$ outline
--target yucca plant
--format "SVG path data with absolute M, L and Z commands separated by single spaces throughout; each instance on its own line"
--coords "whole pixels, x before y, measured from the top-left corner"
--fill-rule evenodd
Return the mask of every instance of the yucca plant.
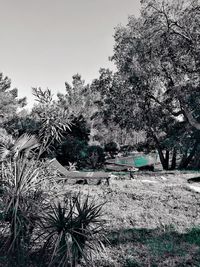
M 8 147 L 2 145 L 0 151 L 0 157 L 2 161 L 1 171 L 2 185 L 2 198 L 3 208 L 1 211 L 3 221 L 8 224 L 9 228 L 7 242 L 6 240 L 5 245 L 9 258 L 13 260 L 12 265 L 16 264 L 17 266 L 24 265 L 23 259 L 25 259 L 24 253 L 28 248 L 32 231 L 34 228 L 35 221 L 38 215 L 37 213 L 39 208 L 38 202 L 42 201 L 41 188 L 41 184 L 40 167 L 37 166 L 37 163 L 34 159 L 30 160 L 29 157 L 32 149 L 39 146 L 37 139 L 33 136 L 25 134 L 15 141 L 13 145 L 8 150 Z
M 88 251 L 96 249 L 97 251 L 103 246 L 101 241 L 103 234 L 102 208 L 104 204 L 95 204 L 94 200 L 90 202 L 88 197 L 81 200 L 80 194 L 73 197 L 68 197 L 65 201 L 50 205 L 43 216 L 41 225 L 42 229 L 42 233 L 41 236 L 45 236 L 46 243 L 45 241 L 44 249 L 50 249 L 51 255 L 48 266 L 59 266 L 66 267 L 64 266 L 76 267 L 82 258 L 84 259 L 88 266 L 91 265 L 91 255 Z
M 3 215 L 3 220 L 8 223 L 9 227 L 9 235 L 6 244 L 7 251 L 10 258 L 14 259 L 19 267 L 21 262 L 23 267 L 25 265 L 22 261 L 24 253 L 28 250 L 32 233 L 35 226 L 35 223 L 38 218 L 38 215 L 41 208 L 41 204 L 44 200 L 42 194 L 40 183 L 39 170 L 35 165 L 35 160 L 24 162 L 23 156 L 15 162 L 11 162 L 4 165 L 3 176 L 5 180 L 2 199 L 4 204 Z
M 75 207 L 75 215 L 73 225 L 73 233 L 72 237 L 73 243 L 73 259 L 75 263 L 79 262 L 83 256 L 87 264 L 92 262 L 92 258 L 86 256 L 90 254 L 85 254 L 85 250 L 89 249 L 89 251 L 95 250 L 97 252 L 104 247 L 101 239 L 106 240 L 106 239 L 103 233 L 105 232 L 104 225 L 104 221 L 102 218 L 103 213 L 102 211 L 103 205 L 106 203 L 96 204 L 96 199 L 89 200 L 89 196 L 85 197 L 82 201 L 79 193 L 74 199 Z

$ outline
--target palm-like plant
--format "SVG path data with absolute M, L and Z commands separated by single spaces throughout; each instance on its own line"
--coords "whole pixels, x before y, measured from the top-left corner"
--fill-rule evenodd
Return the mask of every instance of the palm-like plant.
M 63 133 L 70 129 L 71 123 L 68 115 L 68 111 L 58 106 L 54 103 L 53 103 L 49 105 L 44 105 L 43 108 L 44 112 L 40 113 L 41 124 L 42 122 L 41 127 L 39 133 L 39 137 L 41 141 L 42 144 L 39 155 L 41 155 L 44 151 L 48 150 L 55 140 L 59 142 L 61 142 L 61 141 L 63 137 Z
M 6 130 L 4 128 L 0 128 L 0 159 L 3 160 L 9 156 L 11 148 L 14 146 L 15 140 L 12 136 L 13 135 L 8 134 Z
M 61 204 L 59 201 L 57 204 L 50 205 L 48 209 L 42 218 L 42 223 L 43 235 L 45 235 L 46 242 L 44 248 L 51 248 L 52 254 L 50 261 L 49 266 L 67 266 L 76 267 L 83 257 L 85 261 L 89 266 L 89 254 L 86 253 L 87 249 L 92 250 L 96 248 L 98 250 L 102 244 L 99 237 L 102 231 L 103 227 L 102 218 L 101 220 L 102 212 L 102 208 L 104 204 L 96 205 L 93 200 L 90 202 L 88 196 L 82 202 L 79 194 L 74 197 L 69 198 Z
M 40 144 L 35 136 L 27 134 L 26 133 L 21 136 L 17 139 L 15 140 L 11 135 L 7 135 L 6 132 L 0 132 L 0 160 L 4 160 L 9 158 L 15 160 L 23 154 L 24 154 L 25 157 L 28 157 L 29 153 L 35 148 L 39 147 Z
M 4 180 L 3 193 L 2 197 L 4 206 L 2 211 L 4 215 L 3 220 L 9 224 L 9 231 L 10 233 L 6 243 L 8 254 L 12 256 L 16 261 L 18 265 L 20 265 L 24 249 L 28 249 L 29 244 L 32 232 L 35 226 L 35 222 L 38 217 L 39 210 L 42 208 L 40 204 L 44 201 L 42 194 L 41 187 L 42 177 L 40 177 L 40 167 L 37 167 L 35 160 L 30 160 L 28 161 L 22 156 L 15 161 L 4 162 L 4 167 L 2 172 L 2 176 Z
M 53 100 L 53 96 L 51 92 L 52 91 L 48 89 L 43 91 L 41 88 L 33 88 L 33 94 L 36 98 L 36 99 L 39 103 L 39 105 L 34 108 L 34 112 L 37 118 L 41 123 L 41 127 L 39 133 L 39 137 L 41 144 L 39 152 L 38 159 L 45 151 L 49 150 L 50 146 L 54 143 L 55 140 L 59 142 L 62 140 L 63 134 L 66 131 L 71 129 L 71 122 L 70 115 L 68 109 L 64 108 L 59 105 L 54 101 Z
M 1 211 L 3 215 L 4 222 L 9 223 L 9 231 L 10 233 L 6 243 L 8 254 L 13 256 L 11 258 L 16 260 L 17 266 L 25 264 L 21 260 L 23 259 L 22 252 L 25 248 L 27 249 L 35 222 L 37 216 L 38 206 L 38 201 L 42 201 L 41 194 L 40 195 L 42 178 L 40 175 L 41 168 L 33 158 L 30 161 L 29 156 L 33 149 L 39 146 L 37 139 L 33 136 L 26 134 L 24 134 L 15 141 L 11 142 L 5 142 L 6 139 L 1 143 L 0 156 L 2 162 L 1 166 L 2 190 L 2 195 L 3 207 Z

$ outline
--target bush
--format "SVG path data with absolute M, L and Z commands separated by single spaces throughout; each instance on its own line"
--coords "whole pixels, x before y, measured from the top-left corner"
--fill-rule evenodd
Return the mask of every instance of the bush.
M 104 148 L 105 152 L 107 152 L 112 159 L 118 152 L 118 147 L 117 143 L 113 142 L 110 142 L 106 144 Z
M 123 156 L 127 156 L 131 153 L 130 152 L 134 151 L 136 146 L 134 145 L 135 146 L 131 145 L 124 145 L 120 147 L 120 153 L 124 154 L 123 155 Z
M 51 154 L 49 156 L 57 158 L 59 162 L 63 165 L 68 165 L 70 161 L 72 163 L 77 163 L 77 168 L 82 168 L 86 166 L 85 157 L 86 159 L 87 154 L 87 150 L 89 138 L 90 131 L 85 120 L 82 116 L 77 117 L 79 118 L 73 118 L 72 120 L 72 124 L 70 128 L 70 131 L 63 133 L 63 139 L 61 143 L 55 142 L 52 146 L 51 150 Z
M 138 143 L 136 147 L 137 151 L 140 152 L 149 153 L 153 151 L 155 151 L 155 146 L 151 140 L 147 140 L 146 142 Z
M 58 147 L 56 151 L 55 152 L 55 156 L 62 165 L 67 165 L 70 163 L 68 162 L 74 163 L 76 162 L 77 163 L 77 167 L 80 168 L 85 167 L 85 160 L 87 153 L 87 143 L 78 139 L 71 137 L 66 140 L 60 145 Z
M 96 204 L 94 200 L 90 202 L 88 195 L 84 200 L 80 198 L 80 194 L 73 196 L 67 196 L 65 200 L 61 203 L 60 202 L 51 204 L 44 212 L 41 222 L 41 229 L 42 231 L 40 235 L 46 240 L 44 244 L 44 249 L 47 253 L 47 257 L 44 258 L 49 260 L 49 266 L 70 266 L 74 267 L 78 265 L 83 257 L 87 265 L 92 260 L 90 254 L 86 250 L 95 250 L 98 252 L 102 244 L 100 240 L 104 238 L 103 231 L 102 208 L 104 204 Z
M 69 165 L 69 162 L 78 164 L 77 165 L 78 169 L 83 168 L 89 168 L 96 169 L 102 167 L 105 161 L 105 157 L 103 149 L 99 146 L 88 146 L 87 143 L 74 138 L 70 138 L 61 144 L 58 148 L 56 152 L 55 156 L 59 162 L 63 165 Z
M 79 140 L 84 141 L 87 143 L 89 140 L 90 130 L 88 126 L 86 121 L 82 115 L 78 117 L 76 117 L 72 120 L 72 124 L 70 128 L 70 135 Z
M 103 149 L 99 146 L 89 146 L 87 149 L 86 161 L 90 168 L 91 167 L 92 169 L 96 169 L 102 167 L 102 165 L 103 165 L 105 161 L 105 157 Z

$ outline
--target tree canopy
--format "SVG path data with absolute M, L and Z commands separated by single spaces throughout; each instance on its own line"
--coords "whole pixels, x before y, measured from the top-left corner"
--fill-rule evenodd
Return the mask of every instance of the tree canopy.
M 18 89 L 16 88 L 11 89 L 11 81 L 8 77 L 3 75 L 3 73 L 0 73 L 0 114 L 1 122 L 4 122 L 8 120 L 14 116 L 18 110 L 18 108 L 23 107 L 26 105 L 26 98 L 23 98 L 19 99 L 18 96 Z

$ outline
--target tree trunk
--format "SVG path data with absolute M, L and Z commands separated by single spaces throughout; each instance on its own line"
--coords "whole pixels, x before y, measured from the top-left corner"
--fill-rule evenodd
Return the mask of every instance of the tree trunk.
M 158 146 L 157 148 L 159 155 L 160 161 L 164 170 L 168 170 L 167 169 L 166 163 L 164 155 L 162 151 L 162 148 L 161 150 Z
M 172 156 L 171 169 L 172 170 L 174 170 L 176 167 L 176 157 L 177 153 L 176 148 L 174 148 Z
M 168 170 L 169 168 L 169 150 L 166 150 L 165 159 L 165 169 Z
M 195 143 L 192 150 L 189 155 L 188 157 L 187 154 L 187 153 L 184 155 L 179 166 L 180 169 L 186 169 L 194 156 L 196 152 L 198 144 L 197 146 L 197 143 Z
M 200 167 L 200 151 L 198 148 L 198 151 L 194 151 L 197 152 L 194 159 L 194 163 L 193 167 L 196 169 L 199 169 Z M 197 148 L 195 149 L 197 150 Z
M 159 155 L 160 161 L 164 170 L 168 170 L 168 162 L 167 164 L 166 159 L 163 153 L 162 149 L 158 140 L 155 134 L 151 131 L 152 136 L 156 144 L 156 147 Z M 166 152 L 166 157 L 167 155 L 167 150 Z

